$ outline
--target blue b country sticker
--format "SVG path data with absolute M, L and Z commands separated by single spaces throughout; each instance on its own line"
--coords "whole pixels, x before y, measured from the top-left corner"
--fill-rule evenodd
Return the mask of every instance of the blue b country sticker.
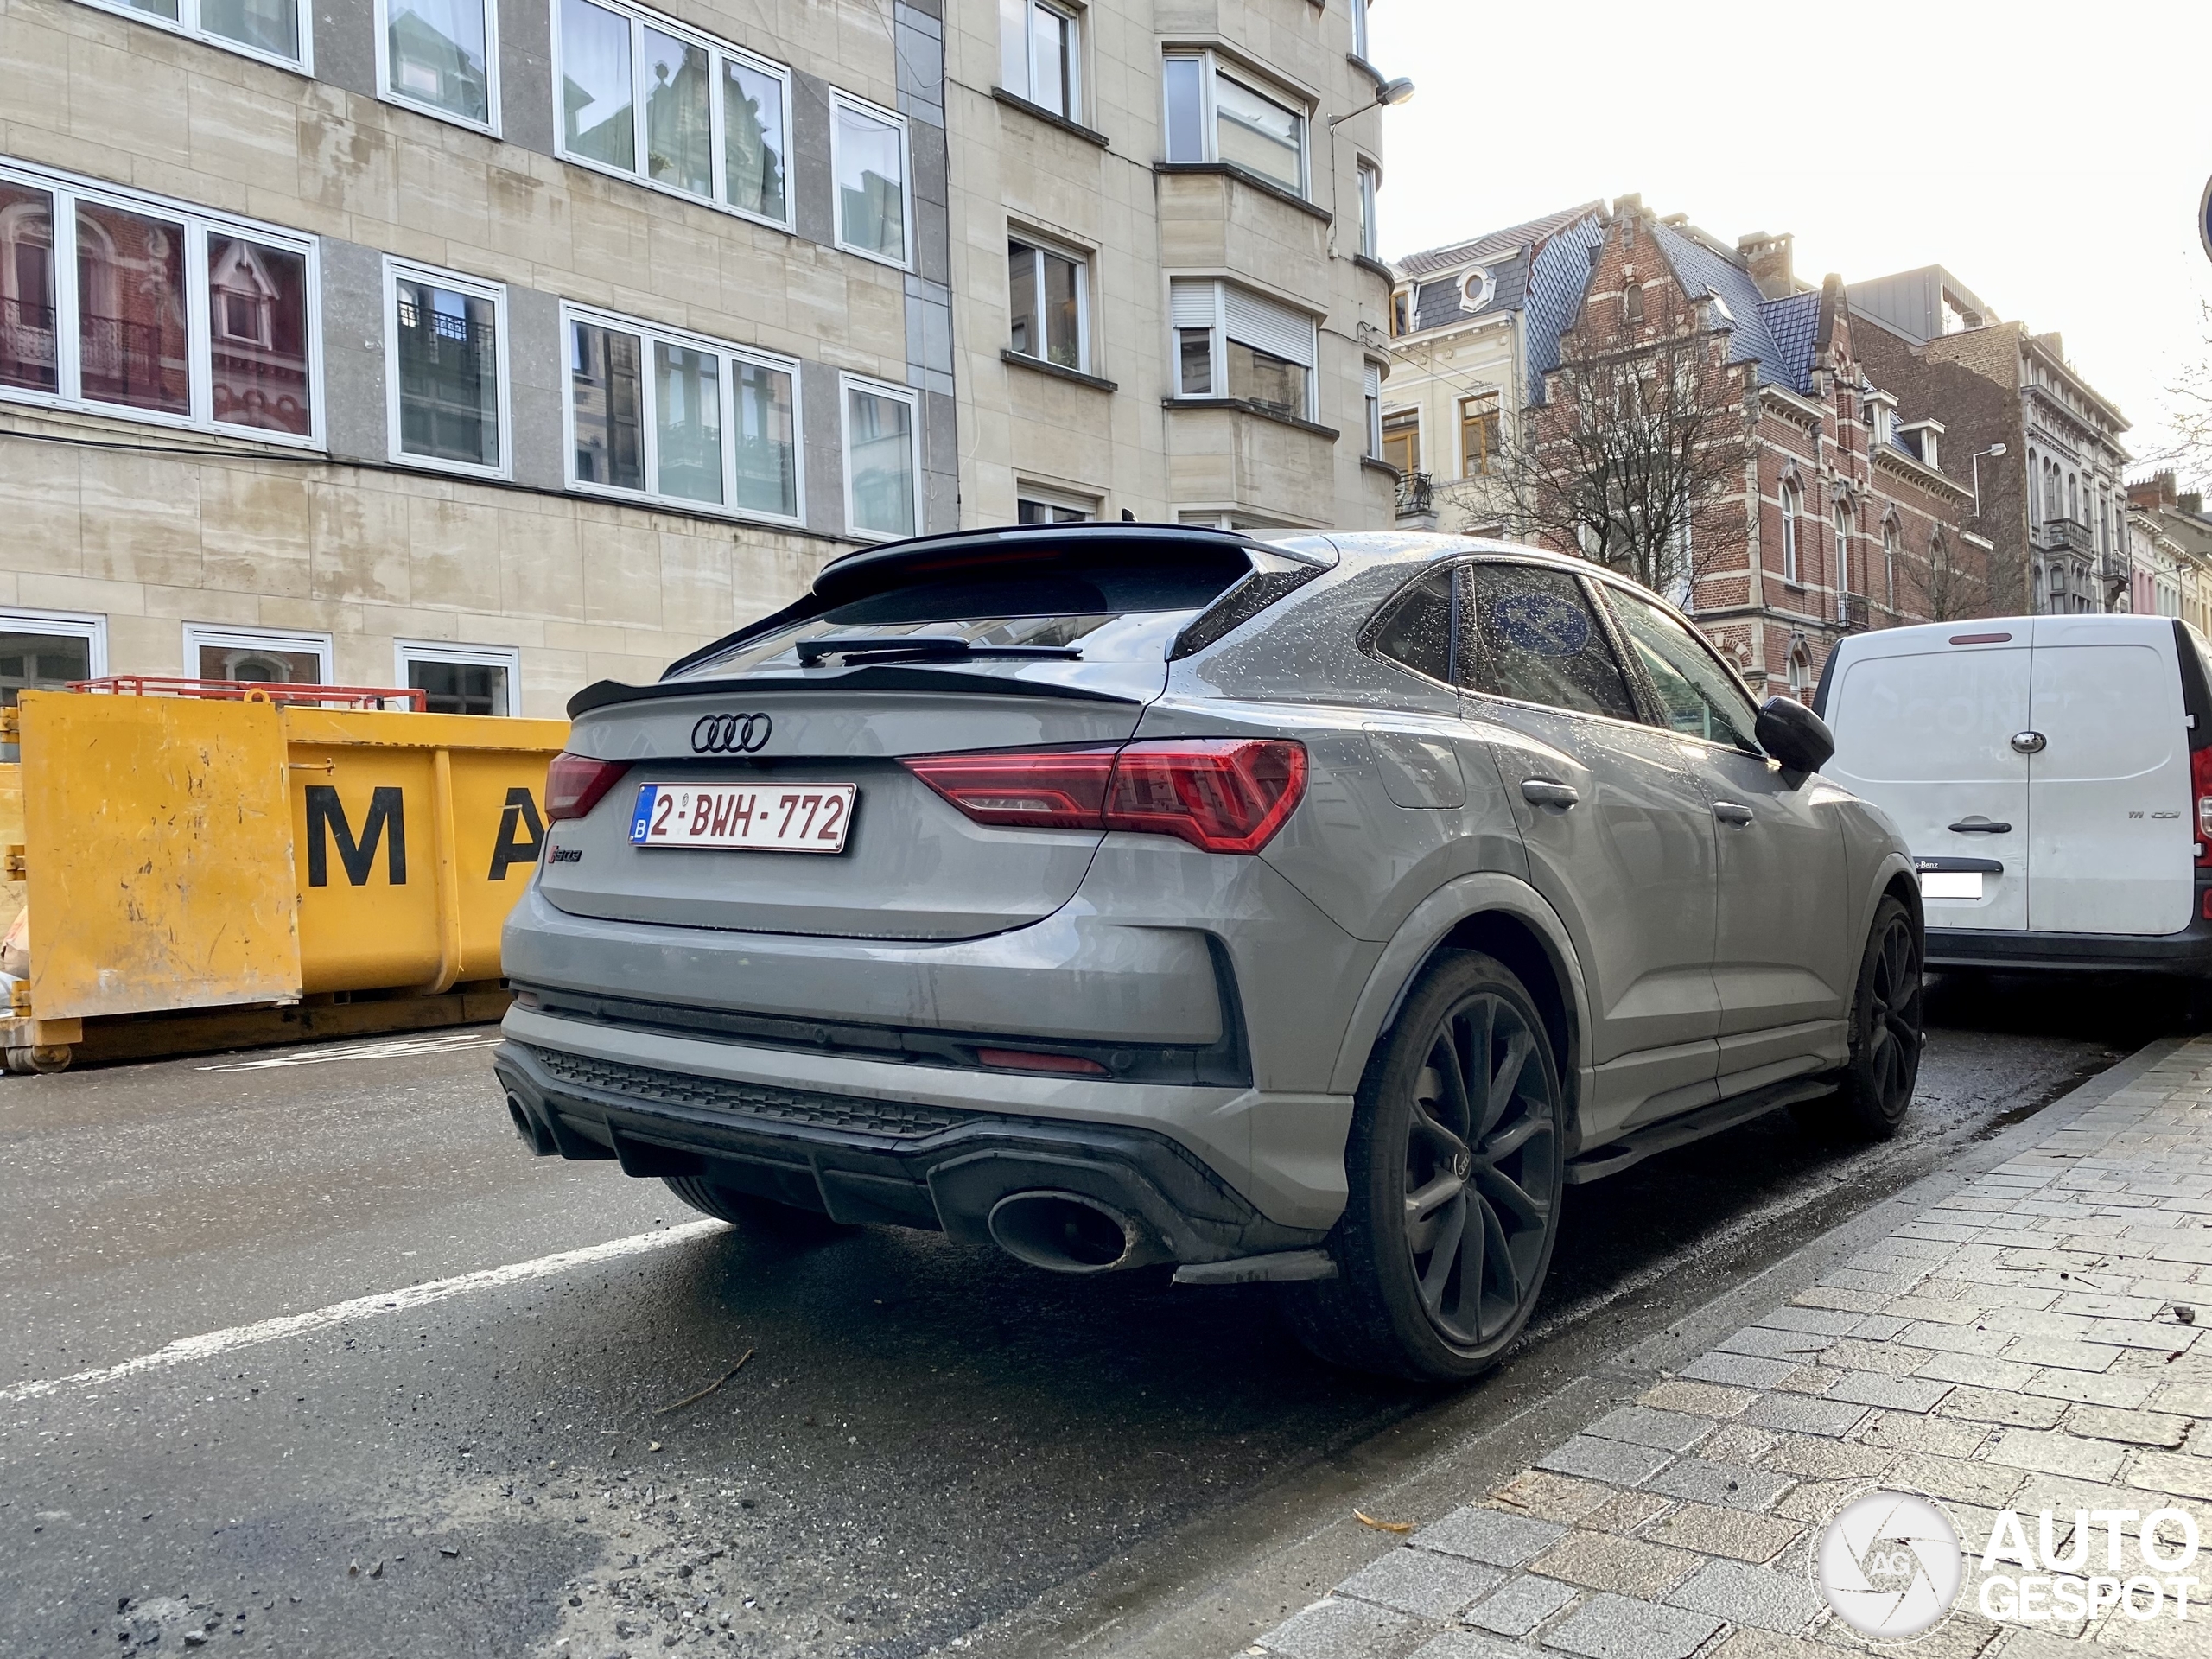
M 1554 594 L 1542 591 L 1529 591 L 1507 595 L 1490 607 L 1494 632 L 1507 645 L 1540 657 L 1561 658 L 1580 654 L 1590 641 L 1591 619 L 1586 609 Z

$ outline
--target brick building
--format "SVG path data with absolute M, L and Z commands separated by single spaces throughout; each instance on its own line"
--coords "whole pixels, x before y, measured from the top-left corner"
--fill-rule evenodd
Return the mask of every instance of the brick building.
M 2129 423 L 2066 359 L 2058 333 L 2033 334 L 2023 323 L 2005 321 L 1946 270 L 1933 266 L 1850 285 L 1846 293 L 1856 320 L 1861 357 L 1875 381 L 1940 412 L 1946 424 L 1943 470 L 1979 494 L 1979 511 L 1968 522 L 1993 543 L 1987 613 L 2098 612 L 2127 608 L 2132 598 L 2123 474 L 2129 458 L 2120 440 Z
M 1544 225 L 1531 270 L 1558 267 L 1560 283 L 1531 282 L 1535 300 L 1523 304 L 1527 376 L 1516 440 L 1540 456 L 1579 397 L 1580 363 L 1657 361 L 1693 338 L 1707 366 L 1694 378 L 1694 394 L 1730 411 L 1732 452 L 1742 455 L 1741 476 L 1711 488 L 1691 517 L 1680 598 L 1752 683 L 1808 693 L 1834 640 L 1849 632 L 1979 611 L 1986 545 L 1966 524 L 1972 495 L 1942 467 L 1944 428 L 1919 401 L 1868 383 L 1855 349 L 1853 321 L 1839 277 L 1815 289 L 1795 277 L 1789 236 L 1750 235 L 1732 247 L 1676 216 L 1657 219 L 1631 196 L 1560 226 Z M 1573 539 L 1510 521 L 1509 530 L 1575 551 Z

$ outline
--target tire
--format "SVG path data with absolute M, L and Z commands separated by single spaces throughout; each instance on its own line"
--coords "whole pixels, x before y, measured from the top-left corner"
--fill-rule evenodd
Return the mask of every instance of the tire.
M 824 1214 L 790 1205 L 695 1177 L 664 1177 L 664 1185 L 683 1203 L 700 1212 L 727 1222 L 746 1232 L 795 1244 L 824 1243 L 859 1232 L 859 1226 L 837 1222 Z
M 1909 909 L 1895 896 L 1885 896 L 1878 906 L 1857 979 L 1851 1018 L 1849 1058 L 1834 1095 L 1792 1107 L 1801 1124 L 1819 1133 L 1848 1139 L 1879 1141 L 1893 1137 L 1911 1103 L 1924 1039 L 1924 939 Z
M 1326 1243 L 1338 1276 L 1284 1287 L 1287 1315 L 1301 1340 L 1317 1357 L 1347 1368 L 1424 1381 L 1465 1382 L 1493 1368 L 1520 1332 L 1541 1293 L 1557 1234 L 1564 1166 L 1564 1117 L 1556 1059 L 1535 1001 L 1510 970 L 1485 954 L 1452 951 L 1425 973 L 1370 1064 L 1358 1094 L 1346 1152 L 1348 1206 Z M 1474 1086 L 1478 1053 L 1483 1082 Z

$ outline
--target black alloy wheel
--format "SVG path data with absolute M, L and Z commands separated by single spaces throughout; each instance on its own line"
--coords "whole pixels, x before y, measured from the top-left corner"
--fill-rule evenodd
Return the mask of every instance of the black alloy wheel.
M 1287 1311 L 1301 1338 L 1319 1356 L 1351 1367 L 1427 1380 L 1465 1381 L 1494 1366 L 1524 1325 L 1542 1287 L 1558 1227 L 1565 1153 L 1563 1101 L 1552 1041 L 1525 987 L 1503 963 L 1475 952 L 1454 951 L 1440 959 L 1414 989 L 1363 1082 L 1346 1152 L 1349 1204 L 1329 1243 L 1338 1277 L 1286 1287 Z
M 1852 1012 L 1849 1058 L 1834 1095 L 1792 1108 L 1801 1122 L 1817 1131 L 1881 1141 L 1894 1136 L 1913 1098 L 1924 1040 L 1924 949 L 1922 928 L 1903 901 L 1891 894 L 1880 901 L 1863 956 Z

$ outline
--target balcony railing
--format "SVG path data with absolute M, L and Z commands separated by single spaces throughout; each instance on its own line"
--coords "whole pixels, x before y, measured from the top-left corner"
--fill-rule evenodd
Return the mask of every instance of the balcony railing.
M 2064 518 L 2046 518 L 2034 531 L 2034 544 L 2038 550 L 2076 552 L 2085 554 L 2094 551 L 2094 538 L 2088 524 Z
M 1396 517 L 1402 518 L 1431 514 L 1434 510 L 1434 493 L 1433 475 L 1416 471 L 1402 474 L 1399 480 L 1396 504 Z
M 1871 607 L 1868 597 L 1861 594 L 1845 592 L 1836 594 L 1836 621 L 1840 629 L 1846 632 L 1866 631 L 1870 626 Z

